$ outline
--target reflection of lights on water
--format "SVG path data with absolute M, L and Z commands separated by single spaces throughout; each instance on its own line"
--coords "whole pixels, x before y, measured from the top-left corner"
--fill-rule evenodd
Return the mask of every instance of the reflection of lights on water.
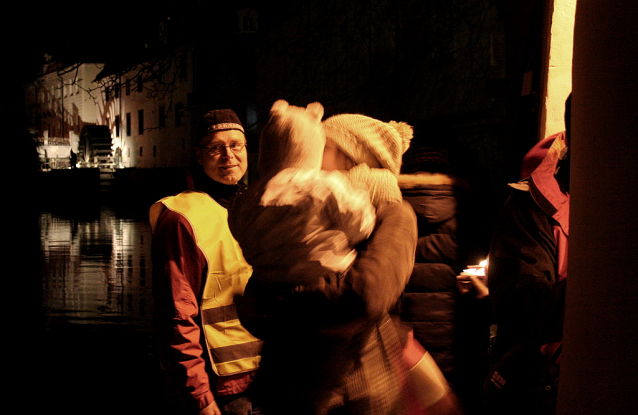
M 40 234 L 43 263 L 43 302 L 47 315 L 79 322 L 107 323 L 112 321 L 145 324 L 150 317 L 152 303 L 150 289 L 150 230 L 147 223 L 118 218 L 111 211 L 104 209 L 94 218 L 87 220 L 65 219 L 45 212 L 40 218 Z

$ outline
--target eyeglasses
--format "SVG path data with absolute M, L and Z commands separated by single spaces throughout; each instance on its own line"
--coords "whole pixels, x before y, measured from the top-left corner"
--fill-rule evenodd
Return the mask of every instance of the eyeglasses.
M 219 155 L 226 152 L 225 148 L 229 148 L 233 153 L 239 153 L 243 151 L 246 147 L 248 143 L 232 143 L 228 145 L 220 144 L 214 144 L 209 147 L 199 147 L 206 150 L 212 156 Z

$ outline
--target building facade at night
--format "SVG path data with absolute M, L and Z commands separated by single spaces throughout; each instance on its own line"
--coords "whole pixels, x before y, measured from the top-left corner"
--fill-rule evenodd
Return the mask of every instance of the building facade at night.
M 129 168 L 135 167 L 146 168 L 183 166 L 188 163 L 191 151 L 190 142 L 190 117 L 185 109 L 188 96 L 192 91 L 190 76 L 190 52 L 186 49 L 162 59 L 140 64 L 109 74 L 104 64 L 83 63 L 64 68 L 54 68 L 25 86 L 25 98 L 30 130 L 37 143 L 42 170 L 70 168 L 72 151 L 77 157 L 74 161 L 76 167 Z M 110 139 L 109 154 L 104 153 L 104 138 Z M 101 138 L 100 149 L 97 149 L 96 138 Z
M 71 151 L 78 154 L 81 130 L 86 125 L 100 125 L 99 108 L 97 103 L 99 100 L 97 84 L 93 81 L 104 65 L 87 63 L 67 68 L 60 68 L 53 64 L 48 64 L 44 67 L 42 75 L 24 87 L 25 95 L 26 113 L 30 131 L 37 143 L 40 162 L 43 170 L 66 168 L 70 167 L 70 161 Z
M 110 166 L 115 169 L 157 169 L 188 166 L 192 163 L 192 131 L 205 106 L 234 109 L 246 126 L 250 157 L 257 158 L 259 127 L 267 120 L 270 107 L 278 98 L 303 107 L 314 100 L 323 103 L 327 116 L 339 113 L 360 113 L 384 120 L 400 119 L 415 126 L 414 148 L 433 145 L 450 151 L 476 179 L 486 198 L 496 191 L 494 205 L 499 205 L 500 185 L 518 178 L 520 159 L 541 136 L 562 128 L 560 116 L 564 99 L 569 90 L 569 78 L 560 81 L 565 90 L 551 86 L 555 101 L 547 100 L 548 66 L 556 73 L 556 62 L 548 63 L 544 34 L 553 28 L 552 8 L 530 0 L 524 10 L 507 2 L 470 0 L 446 4 L 432 1 L 375 2 L 361 6 L 347 1 L 335 8 L 332 3 L 313 1 L 289 7 L 280 4 L 260 9 L 239 9 L 230 6 L 214 10 L 216 25 L 210 25 L 211 11 L 202 4 L 190 6 L 158 22 L 158 26 L 148 31 L 148 42 L 102 65 L 89 75 L 59 81 L 90 64 L 51 71 L 26 86 L 31 128 L 38 140 L 41 158 L 59 157 L 55 166 L 64 167 L 72 150 L 78 154 L 78 167 L 100 165 L 81 138 L 84 126 L 104 126 L 111 138 Z M 73 127 L 52 129 L 51 124 L 65 126 L 64 117 L 73 119 L 74 109 L 61 91 L 80 78 L 91 85 L 79 89 L 79 95 L 91 109 L 78 110 Z M 45 148 L 45 143 L 65 143 L 60 148 Z M 542 118 L 555 124 L 538 128 Z M 44 90 L 51 101 L 46 103 L 39 92 Z
M 97 76 L 101 92 L 100 112 L 103 123 L 109 127 L 113 143 L 114 164 L 116 168 L 145 168 L 178 167 L 187 165 L 191 151 L 190 140 L 191 122 L 186 107 L 189 94 L 193 92 L 191 70 L 191 53 L 187 47 L 158 59 L 138 64 L 126 70 L 119 70 L 111 74 L 102 73 Z

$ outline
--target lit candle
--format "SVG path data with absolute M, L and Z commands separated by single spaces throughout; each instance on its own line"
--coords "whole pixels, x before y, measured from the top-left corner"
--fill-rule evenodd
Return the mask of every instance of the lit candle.
M 471 265 L 467 267 L 469 268 L 464 269 L 461 275 L 465 275 L 468 276 L 468 280 L 462 280 L 462 283 L 469 284 L 470 282 L 469 277 L 471 275 L 479 277 L 483 282 L 486 282 L 486 271 L 488 263 L 488 259 L 482 261 L 477 265 Z

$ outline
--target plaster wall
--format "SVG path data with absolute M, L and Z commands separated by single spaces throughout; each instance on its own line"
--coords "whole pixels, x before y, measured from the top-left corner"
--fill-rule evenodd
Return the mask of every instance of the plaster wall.
M 554 0 L 551 15 L 551 20 L 547 63 L 544 69 L 546 82 L 542 102 L 542 113 L 539 138 L 540 139 L 565 130 L 564 117 L 565 101 L 572 89 L 572 68 L 574 24 L 576 5 L 576 0 Z

